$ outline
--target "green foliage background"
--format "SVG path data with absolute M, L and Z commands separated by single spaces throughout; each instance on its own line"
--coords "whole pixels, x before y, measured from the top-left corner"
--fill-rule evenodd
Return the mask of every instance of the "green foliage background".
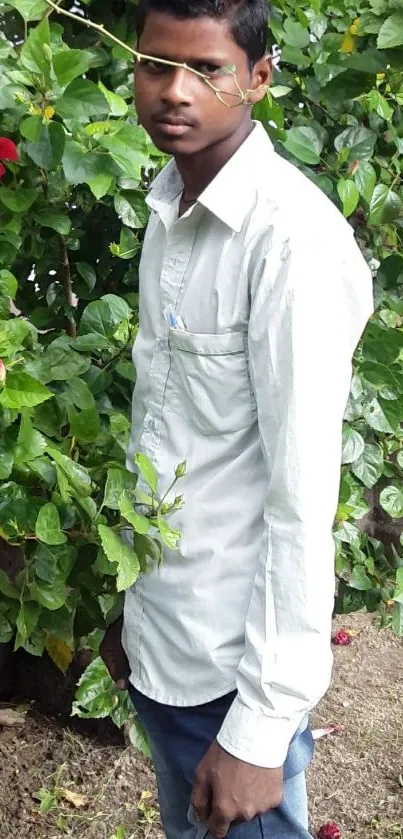
M 0 6 L 0 134 L 18 144 L 19 161 L 5 163 L 7 171 L 0 181 L 0 354 L 5 366 L 0 394 L 0 547 L 17 561 L 12 578 L 0 567 L 0 642 L 11 641 L 39 657 L 46 648 L 59 667 L 66 668 L 78 646 L 97 647 L 102 632 L 120 609 L 121 592 L 135 581 L 140 569 L 160 558 L 163 544 L 176 544 L 177 537 L 163 517 L 181 497 L 167 505 L 148 461 L 139 463 L 151 491 L 145 497 L 124 467 L 134 375 L 129 355 L 137 324 L 137 271 L 147 211 L 144 199 L 149 182 L 165 161 L 138 124 L 132 102 L 133 74 L 131 56 L 101 33 L 51 12 L 43 0 L 12 0 Z M 377 311 L 356 354 L 351 394 L 346 414 L 340 500 L 335 523 L 337 589 L 337 610 L 344 612 L 367 606 L 403 636 L 403 569 L 401 523 L 403 516 L 403 259 L 402 248 L 403 224 L 403 0 L 302 0 L 301 5 L 275 0 L 269 25 L 270 40 L 282 47 L 281 70 L 276 70 L 271 94 L 255 110 L 280 152 L 295 163 L 340 207 L 355 229 L 357 238 L 374 274 Z M 123 0 L 78 2 L 78 13 L 101 24 L 134 47 L 133 5 Z M 101 714 L 113 710 L 117 702 L 106 685 Z M 129 523 L 134 529 L 134 547 L 125 543 L 121 532 Z M 83 686 L 80 707 L 96 714 Z

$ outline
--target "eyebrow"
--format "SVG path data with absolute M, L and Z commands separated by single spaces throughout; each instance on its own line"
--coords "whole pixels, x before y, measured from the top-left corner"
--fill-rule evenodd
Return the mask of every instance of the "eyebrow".
M 158 59 L 162 61 L 168 61 L 177 62 L 178 64 L 182 64 L 186 63 L 187 65 L 198 64 L 208 64 L 220 66 L 224 66 L 228 64 L 228 60 L 218 56 L 212 56 L 194 57 L 185 61 L 173 58 L 169 56 L 160 54 L 156 52 L 145 53 L 151 58 Z

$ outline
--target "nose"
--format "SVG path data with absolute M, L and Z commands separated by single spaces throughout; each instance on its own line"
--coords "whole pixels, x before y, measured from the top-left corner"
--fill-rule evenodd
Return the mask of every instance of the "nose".
M 171 107 L 177 107 L 181 105 L 189 105 L 193 103 L 192 84 L 193 80 L 191 72 L 184 68 L 172 68 L 172 72 L 167 73 L 165 86 L 161 94 L 161 98 L 163 102 Z

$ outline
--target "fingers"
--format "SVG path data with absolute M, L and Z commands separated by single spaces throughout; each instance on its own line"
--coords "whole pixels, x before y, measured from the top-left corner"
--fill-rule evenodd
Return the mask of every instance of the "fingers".
M 107 628 L 104 638 L 100 645 L 99 652 L 111 676 L 119 690 L 125 690 L 128 686 L 128 680 L 130 673 L 129 663 L 122 645 L 121 637 L 122 627 L 122 621 L 120 619 Z
M 209 833 L 216 839 L 225 839 L 231 826 L 231 821 L 221 809 L 213 807 L 211 815 L 208 821 Z
M 194 785 L 191 800 L 197 819 L 201 822 L 207 822 L 210 816 L 211 812 L 212 792 L 210 784 L 206 777 L 206 779 L 197 779 Z
M 124 691 L 128 689 L 129 685 L 128 680 L 126 679 L 119 679 L 115 681 L 115 685 L 118 690 L 120 691 Z

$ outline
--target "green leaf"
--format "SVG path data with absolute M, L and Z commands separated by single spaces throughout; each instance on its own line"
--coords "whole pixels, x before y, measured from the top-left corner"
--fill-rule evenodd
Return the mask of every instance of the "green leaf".
M 47 82 L 50 81 L 50 69 L 51 65 L 49 41 L 50 43 L 50 35 L 49 22 L 48 18 L 44 18 L 40 24 L 30 30 L 30 32 L 21 49 L 20 58 L 22 65 L 33 73 L 43 77 Z
M 7 321 L 0 321 L 0 356 L 7 357 L 15 353 L 22 348 L 29 334 L 32 335 L 28 323 L 22 319 L 17 318 Z
M 402 604 L 403 606 L 403 568 L 401 567 L 397 569 L 396 576 L 396 587 L 393 596 L 393 600 Z
M 76 406 L 81 409 L 89 409 L 95 406 L 95 401 L 90 389 L 86 383 L 81 379 L 77 377 L 74 377 L 68 381 L 68 389 L 69 397 Z
M 101 146 L 109 150 L 111 157 L 120 168 L 130 177 L 139 180 L 141 176 L 142 167 L 149 165 L 149 158 L 146 152 L 145 141 L 145 136 L 142 128 L 131 125 L 127 125 L 114 135 L 103 135 L 98 138 L 98 141 Z
M 39 580 L 37 580 L 35 588 L 35 596 L 38 603 L 46 609 L 52 611 L 57 611 L 65 605 L 67 597 L 67 590 L 64 581 L 61 579 L 57 579 L 50 583 Z
M 117 592 L 128 590 L 137 580 L 140 572 L 140 565 L 137 555 L 133 549 L 126 543 L 110 528 L 103 525 L 99 525 L 98 530 L 101 540 L 102 546 L 108 558 L 112 562 L 117 563 L 118 568 L 117 581 Z
M 382 451 L 378 445 L 366 444 L 362 455 L 353 463 L 352 470 L 353 474 L 362 481 L 367 488 L 373 487 L 377 482 L 382 474 L 384 461 Z
M 75 49 L 63 49 L 53 55 L 53 65 L 58 84 L 62 87 L 66 87 L 70 83 L 79 76 L 87 72 L 93 61 L 93 56 L 91 52 L 85 50 Z
M 181 535 L 180 531 L 174 530 L 170 527 L 168 523 L 164 520 L 160 514 L 158 516 L 158 528 L 162 541 L 169 549 L 174 550 L 178 550 L 178 546 Z
M 60 162 L 63 156 L 66 140 L 66 134 L 62 124 L 55 122 L 48 124 L 41 124 L 40 132 L 37 138 L 32 141 L 26 141 L 26 150 L 30 158 L 40 167 L 47 170 L 55 168 Z
M 293 46 L 302 49 L 310 44 L 310 35 L 308 30 L 301 25 L 301 23 L 294 21 L 287 17 L 284 24 L 284 40 L 287 45 Z
M 48 381 L 66 381 L 72 377 L 75 377 L 84 373 L 89 369 L 91 362 L 89 358 L 75 351 L 69 344 L 63 336 L 52 342 L 42 356 L 42 367 Z
M 113 176 L 108 174 L 100 174 L 87 181 L 88 184 L 93 194 L 98 200 L 102 198 L 108 191 L 111 185 L 113 180 Z
M 28 374 L 14 370 L 9 370 L 7 377 L 5 389 L 0 393 L 0 404 L 5 408 L 19 409 L 23 407 L 33 407 L 51 398 L 53 395 L 47 388 Z
M 43 125 L 43 121 L 42 116 L 38 115 L 25 117 L 20 124 L 20 133 L 24 138 L 33 142 L 37 142 L 40 138 L 41 132 Z
M 359 160 L 359 166 L 354 176 L 355 182 L 360 193 L 368 205 L 370 203 L 376 182 L 376 173 L 374 168 L 370 162 L 366 160 Z
M 37 519 L 35 529 L 35 533 L 38 540 L 50 545 L 59 545 L 64 543 L 68 540 L 66 536 L 61 530 L 59 513 L 57 508 L 53 503 L 49 502 L 40 509 Z
M 0 613 L 0 644 L 5 644 L 9 642 L 12 638 L 14 633 L 10 623 L 4 615 Z
M 313 128 L 306 126 L 294 127 L 288 130 L 286 139 L 283 143 L 288 152 L 298 159 L 308 164 L 316 164 L 320 162 L 320 156 L 323 146 L 323 142 Z
M 92 266 L 85 262 L 77 262 L 75 266 L 76 270 L 81 277 L 84 281 L 89 291 L 93 290 L 96 284 L 97 279 L 95 270 Z
M 135 511 L 129 497 L 125 491 L 119 499 L 119 507 L 121 514 L 133 527 L 136 532 L 145 535 L 148 533 L 151 527 L 151 522 L 147 517 Z
M 45 439 L 40 432 L 33 428 L 29 413 L 26 409 L 23 409 L 21 419 L 19 432 L 14 457 L 16 463 L 26 463 L 40 457 L 44 452 L 46 448 L 46 443 Z
M 21 602 L 21 607 L 16 620 L 16 624 L 18 632 L 14 649 L 16 650 L 21 646 L 22 642 L 29 638 L 36 627 L 38 622 L 39 612 L 39 605 L 36 603 L 31 601 Z
M 368 104 L 371 111 L 375 111 L 380 117 L 386 121 L 390 121 L 393 115 L 394 111 L 385 98 L 378 90 L 374 90 L 369 93 L 368 98 Z
M 99 300 L 91 302 L 86 308 L 81 319 L 80 326 L 80 335 L 84 335 L 87 333 L 94 333 L 109 338 L 113 336 L 120 325 L 124 322 L 130 320 L 132 312 L 126 301 L 116 295 L 106 295 Z
M 397 11 L 387 18 L 382 25 L 378 35 L 377 43 L 378 49 L 389 49 L 403 45 L 403 11 Z
M 128 106 L 125 100 L 120 96 L 107 89 L 102 82 L 98 82 L 98 86 L 108 103 L 111 116 L 119 117 L 126 116 L 128 110 Z
M 343 429 L 343 439 L 342 462 L 344 464 L 353 463 L 359 459 L 363 452 L 365 444 L 362 435 L 350 426 L 345 425 Z
M 64 213 L 59 212 L 52 209 L 43 209 L 32 214 L 34 220 L 38 222 L 41 226 L 50 228 L 62 235 L 68 235 L 71 228 L 71 222 L 68 216 Z
M 10 271 L 6 269 L 2 269 L 0 272 L 0 295 L 9 298 L 14 299 L 16 295 L 18 288 L 18 282 L 16 278 Z
M 397 602 L 394 607 L 393 611 L 392 622 L 392 628 L 395 633 L 399 638 L 403 637 L 403 605 L 399 602 Z
M 384 399 L 379 396 L 379 407 L 388 424 L 388 430 L 391 431 L 397 432 L 401 426 L 401 422 L 403 414 L 403 399 L 401 398 L 397 400 Z M 376 427 L 373 424 L 372 427 Z
M 90 408 L 84 409 L 78 413 L 72 405 L 69 409 L 69 418 L 71 435 L 75 437 L 78 441 L 86 443 L 95 441 L 101 432 L 100 418 L 95 405 Z
M 13 600 L 20 600 L 20 595 L 16 587 L 12 585 L 7 575 L 4 570 L 0 567 L 0 593 L 4 595 L 4 596 Z
M 372 157 L 377 137 L 375 132 L 365 127 L 356 127 L 351 127 L 346 129 L 337 136 L 334 143 L 336 150 L 340 153 L 344 148 L 349 150 L 348 160 L 360 160 Z
M 64 119 L 71 119 L 81 121 L 85 121 L 92 116 L 108 113 L 109 108 L 105 97 L 96 84 L 86 79 L 81 78 L 74 81 L 67 87 L 62 97 L 55 102 L 54 106 L 57 114 Z
M 403 488 L 391 485 L 382 490 L 380 494 L 380 503 L 383 509 L 393 518 L 403 518 Z
M 17 189 L 6 188 L 5 186 L 0 186 L 0 202 L 4 204 L 7 208 L 13 212 L 24 212 L 30 208 L 38 196 L 36 189 L 25 189 L 20 187 Z
M 337 186 L 338 193 L 343 205 L 343 215 L 348 218 L 356 209 L 359 199 L 359 191 L 354 181 L 351 180 L 339 179 Z
M 117 706 L 119 702 L 118 693 L 104 663 L 100 657 L 97 657 L 87 668 L 81 677 L 78 683 L 78 687 L 72 709 L 72 715 L 97 719 L 108 717 L 113 709 Z
M 66 143 L 62 163 L 64 172 L 67 182 L 73 185 L 83 183 L 91 183 L 99 176 L 106 176 L 108 169 L 108 162 L 106 158 L 93 151 L 89 151 L 82 145 L 70 139 Z
M 143 753 L 146 757 L 151 758 L 151 752 L 146 731 L 139 718 L 137 716 L 134 722 L 129 729 L 129 738 L 133 747 Z M 117 834 L 115 839 L 122 839 L 122 837 Z M 114 839 L 114 837 L 110 838 Z
M 134 474 L 123 468 L 119 468 L 109 467 L 107 474 L 104 496 L 104 502 L 105 506 L 116 511 L 120 508 L 120 504 L 123 497 L 129 498 L 133 497 L 137 479 Z
M 374 190 L 370 204 L 370 211 L 369 224 L 375 225 L 388 223 L 393 221 L 400 216 L 403 210 L 403 204 L 398 194 L 385 184 L 378 184 Z
M 141 229 L 144 225 L 143 221 L 138 216 L 134 208 L 125 195 L 120 194 L 116 194 L 114 200 L 114 204 L 116 212 L 120 219 L 122 220 L 123 224 L 130 228 Z
M 356 564 L 353 569 L 351 576 L 348 582 L 349 587 L 357 590 L 364 591 L 369 591 L 372 587 L 372 583 L 370 579 L 367 574 L 364 565 Z
M 158 478 L 156 470 L 150 459 L 146 455 L 142 453 L 138 453 L 135 457 L 135 463 L 139 470 L 143 479 L 150 488 L 154 495 L 157 493 Z
M 6 480 L 11 474 L 13 467 L 14 460 L 13 453 L 6 448 L 3 442 L 0 439 L 0 481 Z
M 92 489 L 92 485 L 91 478 L 87 470 L 81 465 L 77 463 L 67 456 L 63 454 L 49 445 L 48 450 L 49 455 L 53 458 L 62 471 L 67 480 L 72 493 L 76 498 L 84 498 L 91 495 Z
M 7 5 L 16 9 L 26 21 L 31 21 L 40 19 L 48 7 L 44 0 L 7 0 Z

